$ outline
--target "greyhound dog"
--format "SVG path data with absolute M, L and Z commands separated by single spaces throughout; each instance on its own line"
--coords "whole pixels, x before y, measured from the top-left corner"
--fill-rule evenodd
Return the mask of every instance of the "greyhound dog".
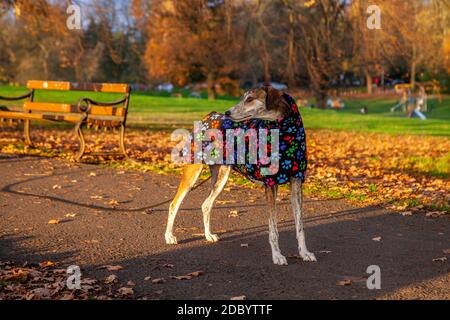
M 242 121 L 250 119 L 276 120 L 288 116 L 291 110 L 282 92 L 267 85 L 247 91 L 238 103 L 224 114 L 234 121 Z M 184 198 L 194 186 L 204 168 L 204 164 L 188 164 L 184 168 L 178 190 L 169 208 L 167 227 L 165 233 L 165 240 L 167 244 L 178 244 L 173 232 L 175 218 Z M 210 226 L 210 215 L 214 201 L 222 191 L 228 179 L 232 165 L 209 165 L 212 179 L 211 189 L 208 196 L 202 205 L 204 228 L 204 234 L 208 242 L 217 242 L 220 238 L 215 234 L 211 233 Z M 307 250 L 304 227 L 302 219 L 302 179 L 290 177 L 290 198 L 295 220 L 296 237 L 298 241 L 299 255 L 305 261 L 317 261 L 315 255 Z M 273 263 L 277 265 L 287 265 L 287 261 L 280 251 L 278 240 L 276 199 L 277 195 L 277 186 L 265 186 L 265 192 L 269 216 L 269 242 L 271 247 Z

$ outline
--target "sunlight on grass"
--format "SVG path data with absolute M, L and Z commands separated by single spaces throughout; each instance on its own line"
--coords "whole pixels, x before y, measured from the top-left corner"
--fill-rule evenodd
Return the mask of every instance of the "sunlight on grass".
M 409 119 L 402 113 L 392 113 L 388 110 L 398 101 L 393 98 L 354 99 L 354 98 L 344 99 L 346 106 L 342 111 L 301 108 L 301 111 L 306 129 L 325 129 L 367 132 L 376 132 L 392 134 L 408 134 L 427 135 L 450 136 L 450 97 L 444 97 L 442 104 L 434 100 L 430 100 L 431 110 L 427 115 L 429 119 L 425 121 L 417 119 Z M 162 124 L 189 127 L 193 126 L 193 122 L 201 119 L 208 113 L 213 111 L 222 112 L 232 107 L 239 100 L 229 98 L 210 101 L 205 99 L 169 97 L 165 96 L 156 96 L 140 92 L 133 92 L 131 96 L 128 123 L 141 125 L 149 127 Z M 43 91 L 36 91 L 36 101 L 44 101 L 74 103 L 81 97 L 89 97 L 101 101 L 113 101 L 121 95 L 106 93 L 89 92 Z M 0 95 L 11 96 L 17 95 L 27 92 L 26 88 L 20 87 L 0 86 Z M 368 106 L 369 115 L 359 115 L 359 109 L 363 106 Z M 13 103 L 7 103 L 1 102 L 1 105 L 18 106 L 17 102 Z

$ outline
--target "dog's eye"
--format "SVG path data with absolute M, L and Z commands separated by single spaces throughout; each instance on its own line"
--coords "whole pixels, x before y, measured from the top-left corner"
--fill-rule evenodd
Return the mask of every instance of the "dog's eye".
M 253 101 L 255 99 L 252 97 L 248 97 L 245 102 L 248 103 Z

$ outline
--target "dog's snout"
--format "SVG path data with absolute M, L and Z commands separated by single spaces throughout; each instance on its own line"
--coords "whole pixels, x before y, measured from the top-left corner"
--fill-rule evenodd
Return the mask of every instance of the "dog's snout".
M 231 114 L 231 110 L 230 112 L 229 110 L 225 112 L 226 117 L 227 116 L 230 116 Z

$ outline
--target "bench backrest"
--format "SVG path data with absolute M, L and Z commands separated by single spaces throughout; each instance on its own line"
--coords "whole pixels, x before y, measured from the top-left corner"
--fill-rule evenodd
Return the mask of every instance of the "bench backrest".
M 73 82 L 51 81 L 45 81 L 31 80 L 27 82 L 27 88 L 33 90 L 50 90 L 73 91 L 73 90 L 98 92 L 107 93 L 123 93 L 125 97 L 121 98 L 124 102 L 116 105 L 113 101 L 110 106 L 107 102 L 102 102 L 103 106 L 92 105 L 89 111 L 89 115 L 102 116 L 110 116 L 119 117 L 125 119 L 127 114 L 129 101 L 130 87 L 128 84 L 109 83 L 81 83 Z M 58 103 L 42 102 L 26 101 L 23 107 L 27 112 L 68 113 L 80 113 L 76 104 Z

